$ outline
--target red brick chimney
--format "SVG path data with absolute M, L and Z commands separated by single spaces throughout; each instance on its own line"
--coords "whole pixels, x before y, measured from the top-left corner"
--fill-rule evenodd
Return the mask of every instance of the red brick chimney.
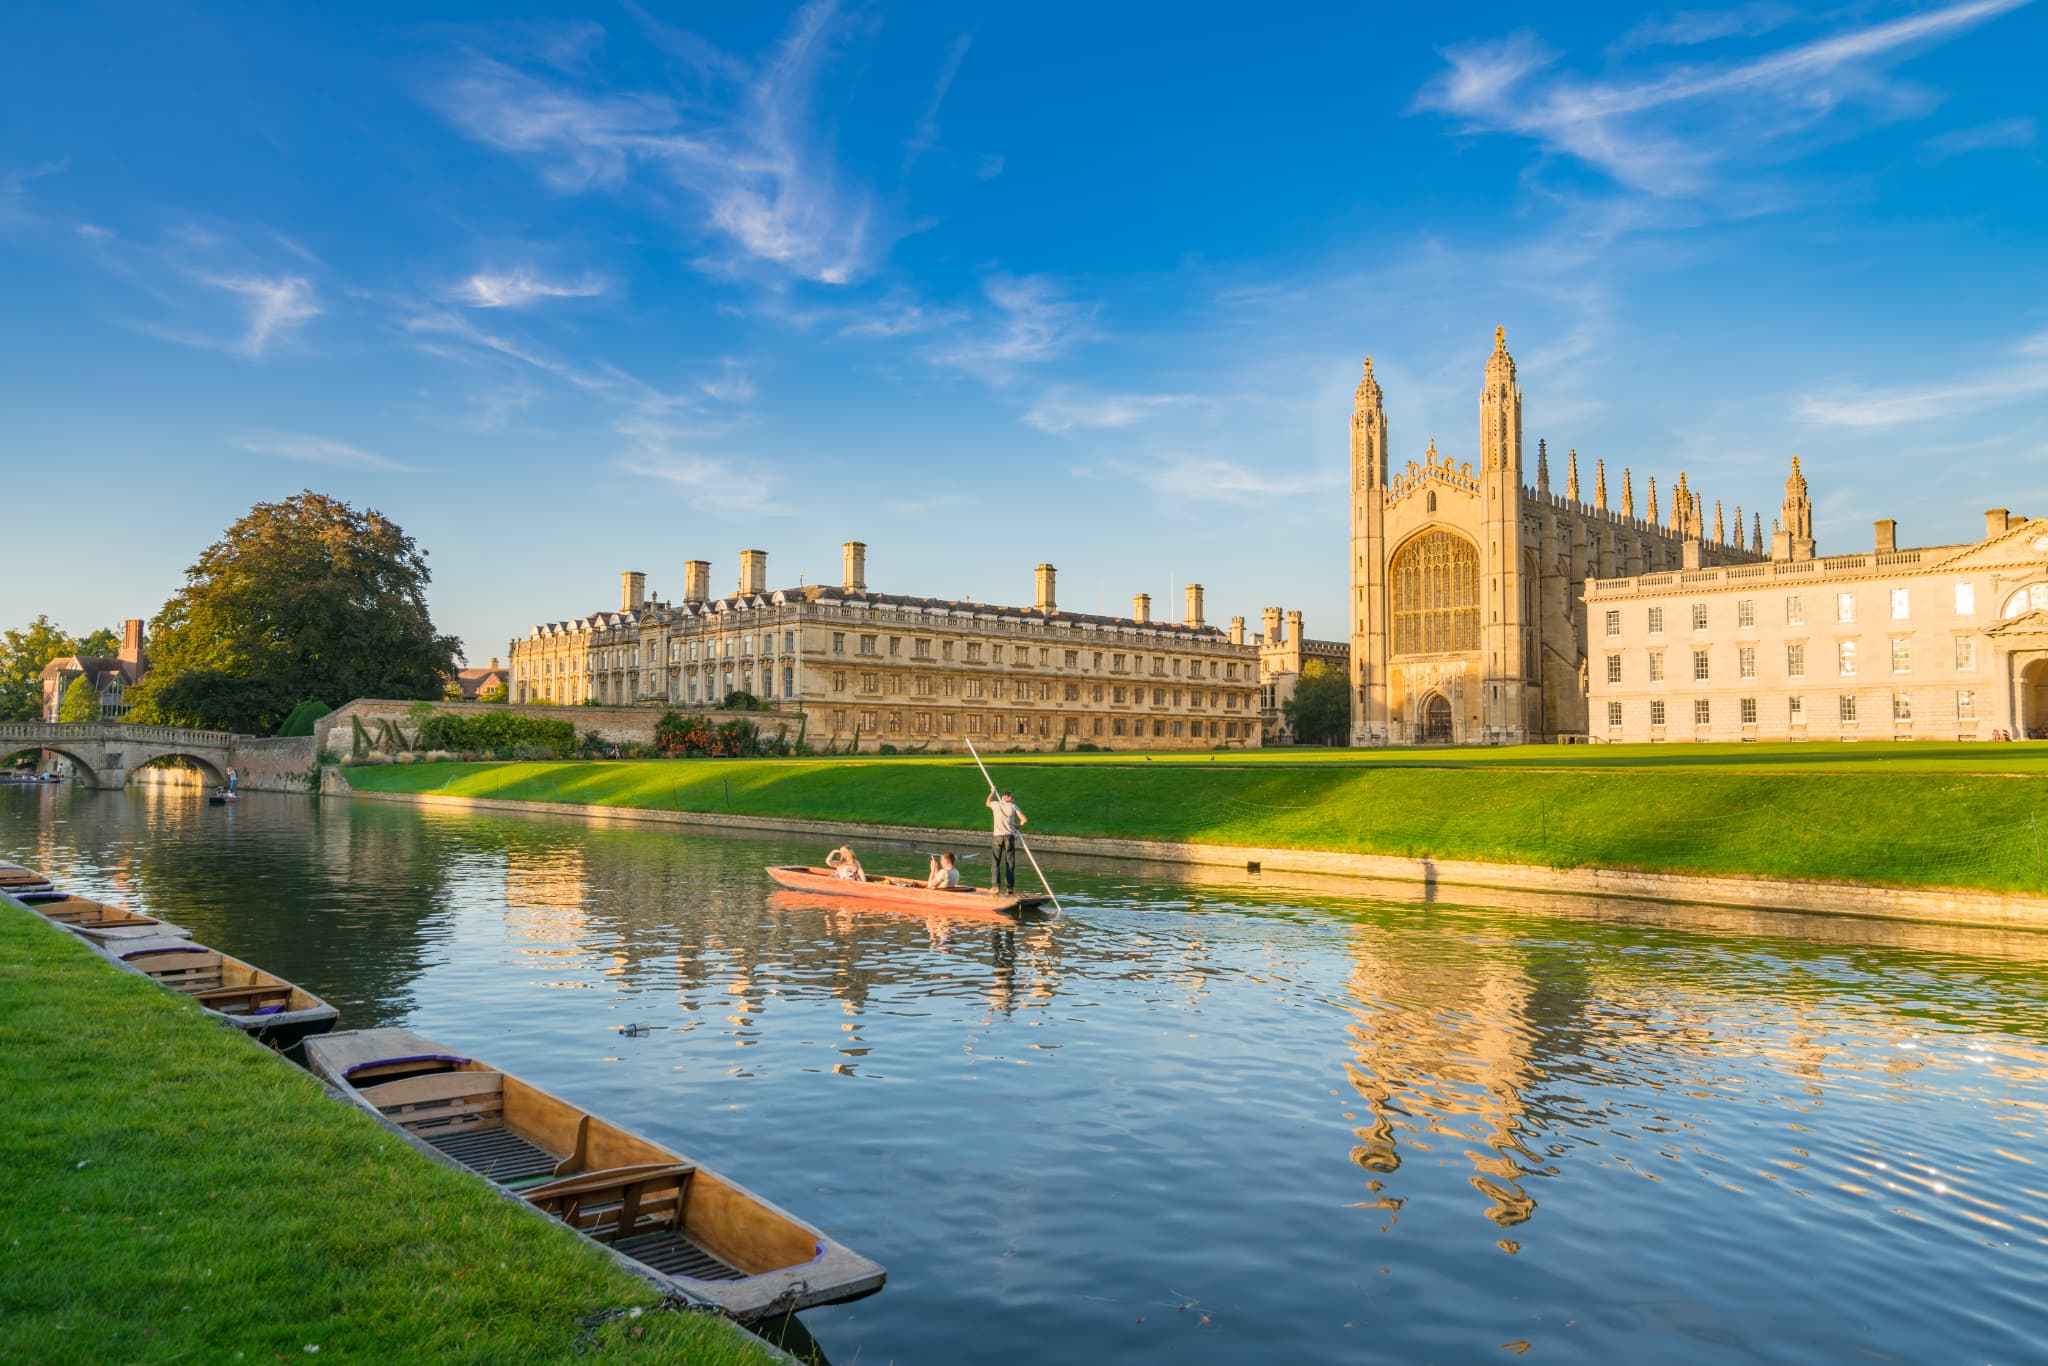
M 143 655 L 143 621 L 139 619 L 129 619 L 124 622 L 123 640 L 118 658 L 125 662 L 140 663 Z

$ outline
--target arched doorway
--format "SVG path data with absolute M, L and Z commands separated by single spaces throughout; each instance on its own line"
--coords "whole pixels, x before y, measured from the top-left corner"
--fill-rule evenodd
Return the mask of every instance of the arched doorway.
M 1451 705 L 1441 693 L 1432 693 L 1423 701 L 1422 714 L 1423 739 L 1425 743 L 1448 743 L 1453 739 Z
M 2021 675 L 2021 713 L 2019 733 L 2027 738 L 2048 739 L 2048 660 L 2035 660 L 2027 665 Z

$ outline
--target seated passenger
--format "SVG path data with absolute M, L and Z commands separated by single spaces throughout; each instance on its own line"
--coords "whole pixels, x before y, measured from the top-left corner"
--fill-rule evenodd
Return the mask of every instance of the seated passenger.
M 957 867 L 955 856 L 951 853 L 945 853 L 930 860 L 930 874 L 925 886 L 930 889 L 953 890 L 960 886 L 960 873 Z
M 866 880 L 865 874 L 857 858 L 849 846 L 842 846 L 829 853 L 825 865 L 833 871 L 835 877 L 847 880 Z

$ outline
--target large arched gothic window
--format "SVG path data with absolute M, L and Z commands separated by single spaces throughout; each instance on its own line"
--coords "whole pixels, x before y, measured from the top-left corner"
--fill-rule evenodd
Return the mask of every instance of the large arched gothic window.
M 1479 557 L 1475 546 L 1463 537 L 1445 530 L 1427 532 L 1406 544 L 1395 557 L 1390 574 L 1393 599 L 1393 655 L 1428 654 L 1479 649 Z

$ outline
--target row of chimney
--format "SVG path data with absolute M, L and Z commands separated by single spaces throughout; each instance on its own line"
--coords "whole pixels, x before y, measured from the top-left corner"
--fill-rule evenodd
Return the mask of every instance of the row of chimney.
M 736 592 L 741 595 L 758 595 L 767 592 L 767 552 L 751 549 L 740 552 L 740 578 Z M 710 562 L 694 559 L 685 563 L 682 602 L 696 606 L 710 600 Z M 865 593 L 865 543 L 850 540 L 843 544 L 843 591 Z M 647 606 L 646 574 L 642 571 L 623 571 L 621 578 L 621 612 L 639 612 Z M 1050 564 L 1037 565 L 1034 610 L 1047 615 L 1056 614 L 1056 568 Z M 1199 583 L 1187 585 L 1185 625 L 1197 629 L 1203 627 L 1204 589 Z M 1151 623 L 1151 595 L 1140 593 L 1133 598 L 1133 618 L 1140 623 Z M 1243 618 L 1232 618 L 1234 638 L 1241 637 Z

